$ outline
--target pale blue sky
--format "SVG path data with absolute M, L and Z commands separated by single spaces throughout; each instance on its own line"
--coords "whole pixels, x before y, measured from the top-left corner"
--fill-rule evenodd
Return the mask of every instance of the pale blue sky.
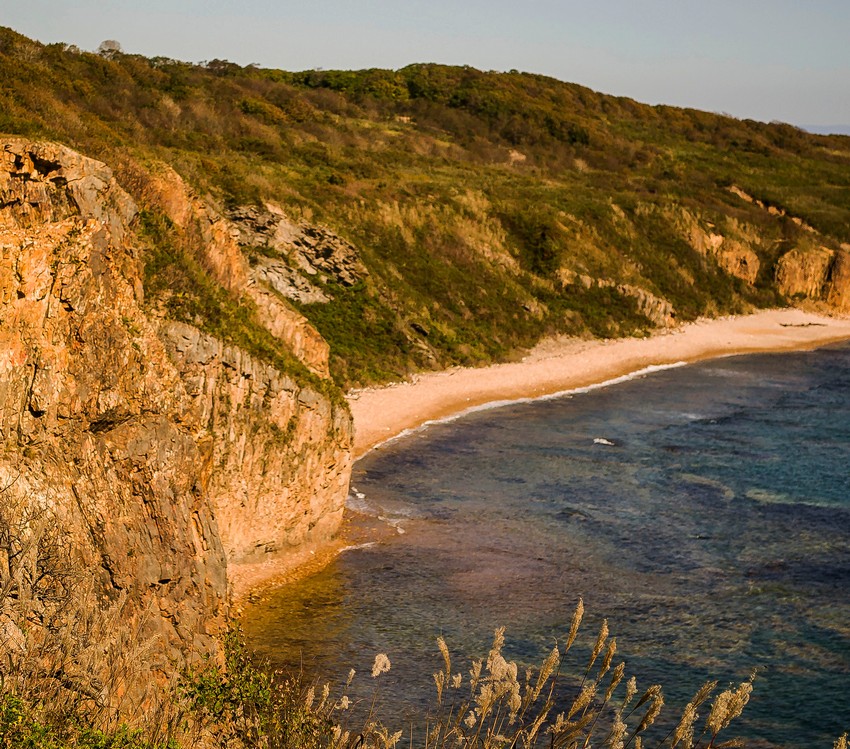
M 313 0 L 309 2 L 263 0 L 0 0 L 0 23 L 44 42 L 64 41 L 92 51 L 105 39 L 117 39 L 126 51 L 196 61 L 218 58 L 284 69 L 398 67 L 414 62 L 465 64 L 488 70 L 516 69 L 546 74 L 645 102 L 689 106 L 767 121 L 780 120 L 797 124 L 850 124 L 850 0 L 589 0 L 526 0 L 522 2 L 471 0 Z

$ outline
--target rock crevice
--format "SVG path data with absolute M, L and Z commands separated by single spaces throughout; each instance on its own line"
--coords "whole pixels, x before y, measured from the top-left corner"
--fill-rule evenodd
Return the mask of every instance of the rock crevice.
M 154 666 L 166 671 L 191 653 L 213 652 L 228 615 L 240 566 L 251 564 L 270 574 L 302 545 L 327 542 L 339 526 L 350 469 L 351 418 L 346 408 L 264 362 L 191 326 L 154 318 L 143 302 L 143 256 L 133 245 L 136 205 L 105 165 L 57 145 L 10 138 L 0 149 L 0 400 L 0 484 L 5 502 L 33 506 L 54 516 L 67 531 L 78 571 L 95 577 L 104 594 L 127 596 L 129 617 L 158 639 Z M 216 241 L 216 231 L 200 241 Z

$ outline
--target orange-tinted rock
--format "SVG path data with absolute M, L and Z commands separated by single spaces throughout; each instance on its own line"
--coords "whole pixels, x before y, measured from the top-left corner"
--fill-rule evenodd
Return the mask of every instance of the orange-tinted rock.
M 142 298 L 143 259 L 133 247 L 134 204 L 106 166 L 61 146 L 11 139 L 0 147 L 0 480 L 4 501 L 21 501 L 53 513 L 67 530 L 79 568 L 97 577 L 102 593 L 129 597 L 128 623 L 144 622 L 144 633 L 158 635 L 153 666 L 166 671 L 190 652 L 213 652 L 228 614 L 235 571 L 243 564 L 267 563 L 268 574 L 302 545 L 327 542 L 339 525 L 350 469 L 351 418 L 346 408 L 240 350 L 188 326 L 151 318 Z M 194 202 L 181 203 L 182 182 L 170 193 L 174 217 L 200 221 Z M 303 335 L 293 317 L 293 332 L 279 316 L 279 337 Z M 212 227 L 203 237 L 227 250 L 222 235 Z
M 825 248 L 804 248 L 798 247 L 780 257 L 776 269 L 776 282 L 779 290 L 783 295 L 791 297 L 803 297 L 811 299 L 820 299 L 826 283 L 830 266 L 833 259 L 833 252 Z

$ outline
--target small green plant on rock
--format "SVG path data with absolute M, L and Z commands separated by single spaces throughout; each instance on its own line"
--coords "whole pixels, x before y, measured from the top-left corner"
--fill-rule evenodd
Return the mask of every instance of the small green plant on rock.
M 179 690 L 188 702 L 191 718 L 195 725 L 194 736 L 204 736 L 208 741 L 215 736 L 214 746 L 223 747 L 261 747 L 271 749 L 319 749 L 333 744 L 334 728 L 338 723 L 333 717 L 336 706 L 330 701 L 329 687 L 325 687 L 320 698 L 316 699 L 315 688 L 305 688 L 300 679 L 263 669 L 251 658 L 238 631 L 232 631 L 225 638 L 225 661 L 221 665 L 209 661 L 200 669 L 190 670 L 182 681 Z

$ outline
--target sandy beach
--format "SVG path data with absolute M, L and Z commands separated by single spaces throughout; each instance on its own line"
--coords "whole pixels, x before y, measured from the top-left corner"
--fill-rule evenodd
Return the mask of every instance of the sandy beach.
M 699 321 L 641 339 L 583 340 L 568 337 L 543 341 L 521 361 L 480 368 L 454 368 L 446 371 L 421 374 L 408 382 L 350 392 L 347 397 L 355 423 L 354 456 L 358 459 L 372 449 L 430 421 L 448 418 L 483 405 L 539 397 L 599 384 L 652 367 L 745 353 L 809 349 L 850 338 L 850 317 L 829 317 L 794 309 L 764 311 L 752 315 Z M 393 531 L 384 523 L 352 522 L 353 514 L 348 510 L 339 533 L 330 544 L 307 548 L 289 559 L 237 570 L 234 585 L 240 605 L 248 600 L 261 600 L 267 591 L 302 578 L 325 567 L 347 546 L 380 540 L 382 535 Z
M 446 418 L 489 403 L 540 397 L 605 382 L 652 367 L 745 353 L 808 349 L 850 338 L 850 318 L 825 316 L 796 309 L 762 311 L 751 315 L 698 321 L 640 339 L 582 340 L 571 338 L 552 339 L 542 342 L 521 361 L 480 368 L 459 368 L 416 376 L 412 381 L 378 388 L 353 391 L 347 395 L 355 426 L 354 454 L 357 458 L 384 442 L 431 421 Z

